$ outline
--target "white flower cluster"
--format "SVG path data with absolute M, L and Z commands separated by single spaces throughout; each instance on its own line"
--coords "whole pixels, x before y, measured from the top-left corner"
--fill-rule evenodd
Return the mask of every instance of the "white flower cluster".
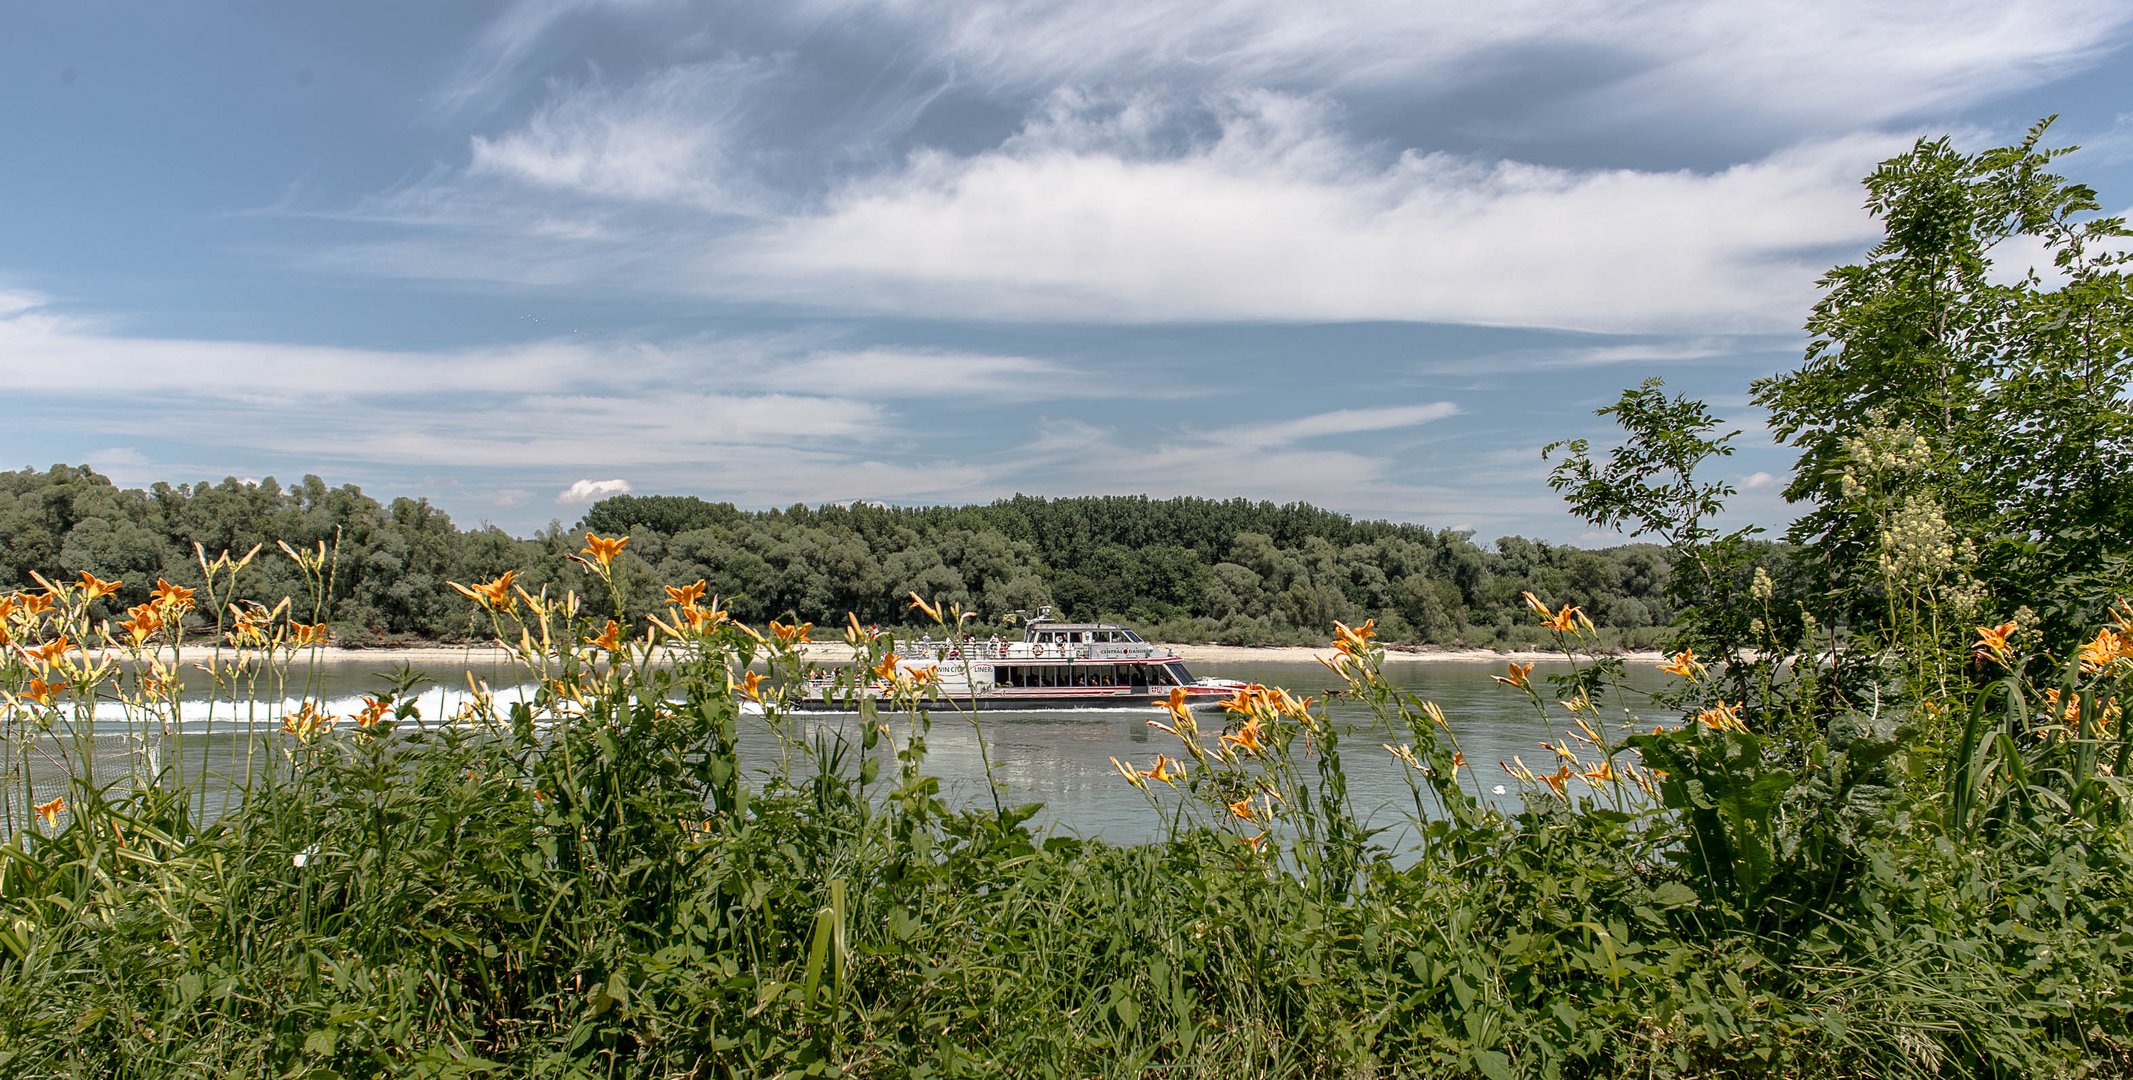
M 1751 596 L 1758 601 L 1767 602 L 1773 597 L 1775 588 L 1774 581 L 1765 568 L 1757 566 L 1754 571 L 1753 580 L 1751 586 Z
M 1869 486 L 1900 486 L 1923 474 L 1932 461 L 1931 447 L 1908 420 L 1891 426 L 1877 413 L 1859 434 L 1842 439 L 1842 447 L 1848 463 L 1840 478 L 1840 493 L 1845 499 L 1856 499 Z
M 1879 564 L 1882 575 L 1892 583 L 1929 584 L 1956 565 L 1956 532 L 1945 518 L 1938 500 L 1931 496 L 1914 494 L 1906 497 L 1898 510 L 1887 522 L 1880 536 Z

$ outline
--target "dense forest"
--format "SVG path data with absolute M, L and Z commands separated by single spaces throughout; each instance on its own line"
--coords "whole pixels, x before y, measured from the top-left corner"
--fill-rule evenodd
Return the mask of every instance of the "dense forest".
M 1521 591 L 1572 598 L 1623 644 L 1649 645 L 1675 615 L 1665 549 L 1644 543 L 1593 551 L 1510 536 L 1483 547 L 1463 532 L 1352 518 L 1303 504 L 1133 497 L 1041 498 L 1021 496 L 984 506 L 905 508 L 858 504 L 751 511 L 687 496 L 617 496 L 593 505 L 574 529 L 552 526 L 529 541 L 490 527 L 463 529 L 427 501 L 399 497 L 384 504 L 352 486 L 331 487 L 314 475 L 286 488 L 273 479 L 122 489 L 85 466 L 0 474 L 0 586 L 28 585 L 32 569 L 89 572 L 126 582 L 118 602 L 138 603 L 159 576 L 183 585 L 200 577 L 195 545 L 212 555 L 268 545 L 246 578 L 261 598 L 304 592 L 298 568 L 274 549 L 279 540 L 304 549 L 324 542 L 334 556 L 330 611 L 338 641 L 358 645 L 413 638 L 448 640 L 479 634 L 474 609 L 445 583 L 485 580 L 512 569 L 526 587 L 583 586 L 583 571 L 568 559 L 587 532 L 631 538 L 621 565 L 633 616 L 654 608 L 662 585 L 704 580 L 737 617 L 753 621 L 786 614 L 818 622 L 840 622 L 847 611 L 884 626 L 905 622 L 912 591 L 978 612 L 987 622 L 1047 605 L 1072 616 L 1125 618 L 1166 639 L 1246 644 L 1321 640 L 1332 623 L 1374 619 L 1383 638 L 1398 642 L 1489 645 L 1537 643 L 1541 633 L 1524 618 Z

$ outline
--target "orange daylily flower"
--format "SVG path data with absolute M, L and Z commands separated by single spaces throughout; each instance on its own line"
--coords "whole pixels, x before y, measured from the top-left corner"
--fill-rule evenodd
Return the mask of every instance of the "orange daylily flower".
M 379 696 L 365 695 L 363 708 L 352 716 L 359 728 L 371 728 L 380 722 L 390 713 L 392 706 L 390 698 Z
M 127 632 L 135 645 L 141 644 L 162 628 L 162 619 L 153 604 L 142 604 L 127 610 L 128 619 L 119 623 L 120 628 Z
M 2099 629 L 2095 638 L 2081 647 L 2079 655 L 2084 672 L 2091 674 L 2099 673 L 2121 658 L 2133 658 L 2133 638 L 2129 638 L 2110 628 Z
M 900 658 L 892 652 L 884 655 L 883 659 L 871 670 L 878 678 L 887 681 L 894 681 L 899 673 L 899 664 Z
M 47 667 L 78 647 L 66 637 L 62 636 L 34 648 L 22 648 L 21 651 L 26 658 L 40 667 Z
M 50 611 L 55 598 L 49 593 L 39 594 L 16 593 L 15 598 L 27 613 L 33 615 L 40 615 Z
M 1558 613 L 1543 616 L 1540 626 L 1562 633 L 1575 633 L 1581 625 L 1589 628 L 1592 624 L 1580 608 L 1565 604 Z
M 751 670 L 744 673 L 739 689 L 746 696 L 752 700 L 761 701 L 761 687 L 764 677 L 759 673 Z
M 1669 663 L 1658 665 L 1660 670 L 1682 677 L 1694 679 L 1700 677 L 1706 666 L 1697 661 L 1693 648 L 1685 648 L 1671 658 Z
M 1514 661 L 1507 663 L 1507 675 L 1490 676 L 1496 682 L 1523 690 L 1530 689 L 1529 676 L 1533 666 L 1531 662 L 1522 665 Z
M 1228 811 L 1235 817 L 1245 821 L 1255 821 L 1254 801 L 1252 796 L 1248 795 L 1241 799 L 1227 804 Z
M 71 685 L 65 681 L 48 681 L 33 677 L 24 696 L 47 708 L 53 704 L 57 694 L 65 691 Z
M 1453 776 L 1455 780 L 1460 770 L 1467 766 L 1468 762 L 1463 752 L 1459 751 L 1455 751 L 1453 755 Z
M 814 625 L 810 622 L 799 622 L 789 625 L 773 620 L 769 623 L 769 630 L 780 645 L 805 644 L 810 642 L 810 634 Z
M 2007 640 L 2018 628 L 2016 621 L 2010 620 L 1995 627 L 1976 627 L 1979 649 L 2003 656 L 2011 652 Z
M 300 648 L 325 644 L 330 635 L 330 625 L 324 622 L 313 624 L 290 622 L 290 629 L 294 646 Z
M 451 587 L 479 605 L 494 611 L 503 612 L 511 610 L 517 602 L 511 591 L 516 572 L 508 570 L 495 579 L 470 587 L 454 582 L 447 582 Z
M 159 577 L 155 588 L 150 591 L 153 602 L 166 608 L 188 609 L 193 606 L 194 589 L 174 585 Z
M 284 715 L 281 729 L 284 733 L 294 735 L 301 739 L 307 740 L 325 730 L 331 724 L 331 718 L 319 711 L 314 703 L 308 700 L 302 703 L 298 711 Z
M 1157 703 L 1159 707 L 1163 708 L 1180 720 L 1188 720 L 1190 711 L 1188 703 L 1189 695 L 1184 687 L 1173 687 L 1165 699 Z
M 88 571 L 80 571 L 79 588 L 84 598 L 90 600 L 116 593 L 123 583 L 119 581 L 106 581 L 98 579 Z
M 608 619 L 602 633 L 588 643 L 593 648 L 600 649 L 611 653 L 617 651 L 620 646 L 620 627 L 616 620 Z
M 588 533 L 586 539 L 586 545 L 579 554 L 590 556 L 592 561 L 598 563 L 603 570 L 611 569 L 614 559 L 629 542 L 630 537 L 606 538 Z
M 728 620 L 729 615 L 726 611 L 717 609 L 715 597 L 711 608 L 688 605 L 681 610 L 691 632 L 701 634 L 715 628 Z
M 1233 745 L 1247 753 L 1258 754 L 1266 748 L 1261 736 L 1263 732 L 1260 718 L 1254 716 L 1241 726 L 1238 731 L 1222 735 L 1219 741 L 1224 744 Z
M 706 593 L 707 585 L 706 580 L 700 579 L 692 584 L 680 587 L 668 586 L 664 588 L 669 603 L 686 607 L 696 605 Z
M 1341 622 L 1335 621 L 1335 639 L 1332 644 L 1336 650 L 1351 657 L 1361 659 L 1371 646 L 1371 641 L 1374 637 L 1374 618 L 1366 621 L 1362 626 L 1351 629 Z
M 1249 849 L 1256 853 L 1261 851 L 1268 835 L 1267 831 L 1263 831 L 1252 837 L 1240 839 Z
M 1161 782 L 1174 784 L 1176 779 L 1184 775 L 1183 763 L 1159 754 L 1152 768 L 1148 770 L 1140 772 L 1139 776 Z
M 63 797 L 56 797 L 47 802 L 34 805 L 34 810 L 44 821 L 48 827 L 55 827 L 58 817 L 67 810 L 67 805 Z
M 1746 728 L 1738 713 L 1744 702 L 1736 702 L 1730 705 L 1721 700 L 1714 706 L 1701 711 L 1694 719 L 1709 729 L 1720 731 L 1745 732 Z
M 1567 782 L 1573 774 L 1567 764 L 1562 764 L 1554 773 L 1538 775 L 1537 779 L 1549 787 L 1557 797 L 1566 797 Z

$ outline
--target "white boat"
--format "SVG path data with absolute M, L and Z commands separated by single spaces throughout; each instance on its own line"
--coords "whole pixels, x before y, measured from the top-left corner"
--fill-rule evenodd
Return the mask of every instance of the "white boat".
M 1026 623 L 1020 641 L 966 635 L 937 641 L 929 637 L 898 643 L 896 670 L 899 679 L 935 684 L 944 705 L 1002 710 L 1020 710 L 1065 707 L 1147 707 L 1177 701 L 1194 708 L 1220 705 L 1248 684 L 1234 680 L 1194 677 L 1172 651 L 1149 643 L 1129 627 L 1103 622 L 1081 623 L 1054 621 L 1047 607 Z M 861 697 L 877 697 L 889 691 L 889 681 L 876 675 L 854 688 L 850 679 L 823 676 L 803 686 L 794 703 L 803 708 L 853 709 Z

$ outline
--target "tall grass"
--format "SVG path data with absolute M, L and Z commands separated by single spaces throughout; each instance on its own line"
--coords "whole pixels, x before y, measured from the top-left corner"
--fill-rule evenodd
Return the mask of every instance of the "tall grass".
M 932 723 L 976 718 L 888 661 L 898 643 L 847 627 L 856 712 L 835 719 L 794 714 L 783 695 L 809 676 L 806 624 L 737 625 L 697 585 L 670 587 L 667 608 L 642 628 L 611 622 L 619 544 L 596 539 L 581 553 L 591 597 L 524 592 L 506 578 L 464 587 L 534 692 L 473 695 L 455 715 L 423 715 L 406 679 L 336 717 L 305 675 L 317 630 L 281 610 L 230 609 L 217 585 L 246 563 L 202 558 L 207 590 L 104 619 L 93 578 L 11 601 L 4 663 L 7 845 L 0 853 L 0 1074 L 15 1076 L 307 1075 L 748 1076 L 1815 1076 L 2114 1075 L 2127 1072 L 2133 866 L 2122 786 L 2129 745 L 2114 710 L 2133 658 L 2121 648 L 2062 664 L 2004 649 L 1960 700 L 1962 737 L 1930 784 L 1914 775 L 1919 727 L 1868 715 L 1802 754 L 1771 752 L 1772 729 L 1738 704 L 1691 708 L 1675 728 L 1628 730 L 1622 661 L 1592 656 L 1593 634 L 1573 608 L 1534 607 L 1574 668 L 1547 686 L 1516 664 L 1497 680 L 1554 726 L 1544 762 L 1514 762 L 1526 799 L 1510 814 L 1479 798 L 1449 715 L 1384 680 L 1369 627 L 1340 628 L 1327 662 L 1369 723 L 1333 723 L 1322 703 L 1255 686 L 1219 715 L 1164 709 L 1159 759 L 1120 763 L 1119 798 L 1144 798 L 1166 824 L 1160 841 L 1128 846 L 1039 834 L 996 787 L 972 806 L 950 804 L 926 761 Z M 223 776 L 179 771 L 176 650 L 184 634 L 213 634 L 209 673 L 258 717 Z M 1409 777 L 1411 839 L 1395 848 L 1349 804 L 1344 765 L 1358 754 L 1391 754 Z M 128 768 L 102 771 L 88 721 L 97 700 L 124 705 Z M 284 552 L 306 563 L 317 590 L 330 589 L 330 552 Z M 33 790 L 27 761 L 43 755 L 65 791 Z M 768 741 L 770 766 L 745 770 L 740 749 Z M 1711 675 L 1683 656 L 1672 665 L 1690 690 Z

